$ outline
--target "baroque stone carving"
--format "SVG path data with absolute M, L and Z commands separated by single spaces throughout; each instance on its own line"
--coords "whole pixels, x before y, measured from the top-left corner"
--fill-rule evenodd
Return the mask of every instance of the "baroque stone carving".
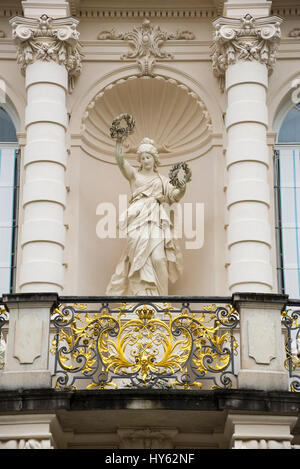
M 248 439 L 250 440 L 236 440 L 234 444 L 234 448 L 232 449 L 256 449 L 254 450 L 263 449 L 291 449 L 291 445 L 290 441 L 286 441 L 282 440 L 283 441 L 273 440 L 268 440 L 262 439 L 258 440 L 254 439 L 252 440 Z
M 186 185 L 190 180 L 190 175 L 185 175 L 179 187 L 174 187 L 167 178 L 157 172 L 157 168 L 160 164 L 158 151 L 153 140 L 145 137 L 140 144 L 137 153 L 137 159 L 140 165 L 138 170 L 132 166 L 124 157 L 123 148 L 123 141 L 128 136 L 123 132 L 116 136 L 115 158 L 121 172 L 130 184 L 132 195 L 127 211 L 120 218 L 119 226 L 127 235 L 127 242 L 120 260 L 106 290 L 106 295 L 168 295 L 168 281 L 175 282 L 182 271 L 182 256 L 174 228 L 177 223 L 172 224 L 169 207 L 178 203 L 184 195 L 186 190 Z
M 300 78 L 297 78 L 293 80 L 291 86 L 291 90 L 293 90 L 291 94 L 291 100 L 295 108 L 299 111 L 299 109 L 297 105 L 300 103 Z
M 161 49 L 162 45 L 169 40 L 190 40 L 195 39 L 194 34 L 188 31 L 181 31 L 179 30 L 175 33 L 168 33 L 161 30 L 159 26 L 153 26 L 149 20 L 146 18 L 140 27 L 134 27 L 132 31 L 125 33 L 118 33 L 113 29 L 109 31 L 103 31 L 98 34 L 98 39 L 103 40 L 121 40 L 128 41 L 131 48 L 131 50 L 121 56 L 121 60 L 128 59 L 136 59 L 142 75 L 153 75 L 152 71 L 157 59 L 169 59 L 173 58 L 173 55 Z
M 78 41 L 79 33 L 76 29 L 78 22 L 75 18 L 66 18 L 54 19 L 44 14 L 39 19 L 35 19 L 20 17 L 16 17 L 10 20 L 12 28 L 12 35 L 18 45 L 17 56 L 17 61 L 21 67 L 22 73 L 24 73 L 27 66 L 38 60 L 53 61 L 65 66 L 69 75 L 69 85 L 70 91 L 74 88 L 74 77 L 78 76 L 81 70 L 81 61 L 82 55 L 80 51 L 80 45 Z
M 54 448 L 51 443 L 50 439 L 36 439 L 30 438 L 32 439 L 17 439 L 2 441 L 0 441 L 0 450 L 3 449 L 39 449 L 37 450 L 46 449 L 54 449 Z
M 214 41 L 212 51 L 212 59 L 213 71 L 215 75 L 220 81 L 220 85 L 223 90 L 224 86 L 224 80 L 225 72 L 228 66 L 240 60 L 256 60 L 267 65 L 270 74 L 272 72 L 276 59 L 276 54 L 278 49 L 281 36 L 280 25 L 282 20 L 278 17 L 258 18 L 253 18 L 249 13 L 241 19 L 219 18 L 213 22 L 215 28 Z
M 125 449 L 173 449 L 174 447 L 173 440 L 177 433 L 178 433 L 177 429 L 144 428 L 134 429 L 129 429 L 119 429 L 118 433 L 121 440 L 121 447 Z
M 289 32 L 288 37 L 300 37 L 300 28 L 295 28 Z

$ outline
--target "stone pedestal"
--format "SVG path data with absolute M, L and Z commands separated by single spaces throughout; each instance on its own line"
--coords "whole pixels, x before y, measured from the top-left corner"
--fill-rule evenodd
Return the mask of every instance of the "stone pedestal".
M 8 310 L 9 322 L 9 331 L 6 351 L 4 372 L 0 376 L 0 389 L 10 390 L 19 389 L 51 388 L 51 373 L 48 366 L 49 350 L 49 338 L 50 316 L 52 308 L 57 304 L 58 298 L 56 294 L 49 294 L 37 294 L 3 295 L 3 302 Z
M 269 391 L 289 391 L 289 379 L 288 372 L 284 367 L 285 357 L 285 345 L 282 330 L 281 313 L 286 304 L 287 299 L 286 295 L 244 293 L 237 293 L 233 295 L 233 306 L 239 312 L 240 318 L 240 345 L 241 367 L 238 374 L 238 389 L 258 390 Z

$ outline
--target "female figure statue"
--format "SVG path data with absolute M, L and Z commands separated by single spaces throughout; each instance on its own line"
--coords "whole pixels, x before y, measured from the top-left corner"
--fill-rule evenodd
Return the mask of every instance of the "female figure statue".
M 171 221 L 169 206 L 182 198 L 186 190 L 186 179 L 182 180 L 180 187 L 173 187 L 167 178 L 159 174 L 157 170 L 159 163 L 159 156 L 153 140 L 144 137 L 137 151 L 137 158 L 140 165 L 139 169 L 134 168 L 124 159 L 123 148 L 124 136 L 116 139 L 115 154 L 116 161 L 122 174 L 129 182 L 132 195 L 127 212 L 120 219 L 120 229 L 127 229 L 127 242 L 124 252 L 107 288 L 106 295 L 159 295 L 164 296 L 168 294 L 168 280 L 175 282 L 182 270 L 182 257 L 177 240 L 174 235 L 174 227 Z

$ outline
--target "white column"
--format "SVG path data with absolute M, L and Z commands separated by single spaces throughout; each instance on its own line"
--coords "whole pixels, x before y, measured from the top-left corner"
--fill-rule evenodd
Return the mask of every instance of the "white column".
M 225 428 L 225 434 L 229 443 L 229 448 L 234 449 L 285 449 L 292 449 L 291 441 L 293 440 L 293 436 L 292 431 L 297 422 L 297 417 L 292 416 L 272 415 L 253 415 L 253 413 L 245 414 L 239 414 L 229 413 L 227 417 Z
M 7 449 L 7 450 L 26 449 L 48 449 L 66 449 L 66 444 L 64 434 L 57 417 L 54 413 L 40 414 L 0 415 L 0 450 Z
M 67 160 L 66 135 L 68 124 L 66 101 L 69 78 L 80 70 L 80 56 L 76 48 L 78 35 L 75 28 L 78 22 L 71 18 L 54 20 L 43 14 L 40 19 L 16 18 L 11 19 L 13 35 L 18 45 L 18 60 L 25 75 L 27 102 L 25 121 L 27 142 L 24 153 L 24 163 L 25 179 L 23 197 L 24 220 L 21 231 L 22 262 L 19 272 L 19 288 L 22 293 L 28 292 L 53 291 L 62 293 L 64 285 L 64 275 L 63 258 L 65 242 L 64 211 L 66 203 L 65 173 Z
M 226 72 L 226 88 L 228 99 L 226 126 L 228 142 L 226 157 L 226 163 L 228 178 L 227 198 L 228 220 L 228 247 L 230 255 L 230 264 L 228 268 L 228 282 L 230 291 L 253 291 L 260 292 L 272 290 L 273 282 L 270 258 L 271 238 L 269 217 L 270 197 L 270 191 L 268 181 L 268 169 L 269 161 L 266 132 L 267 123 L 266 93 L 268 81 L 266 65 L 256 62 L 250 62 L 242 61 L 229 66 Z
M 269 159 L 267 139 L 268 113 L 266 103 L 266 97 L 268 86 L 268 75 L 275 61 L 275 55 L 280 35 L 279 25 L 281 19 L 274 17 L 255 19 L 249 14 L 240 20 L 225 18 L 218 19 L 213 23 L 216 29 L 213 62 L 214 71 L 224 85 L 227 96 L 226 128 L 227 142 L 226 158 L 228 227 L 227 244 L 229 256 L 228 275 L 228 291 L 267 292 L 272 291 L 273 287 L 271 256 L 270 191 L 268 180 Z

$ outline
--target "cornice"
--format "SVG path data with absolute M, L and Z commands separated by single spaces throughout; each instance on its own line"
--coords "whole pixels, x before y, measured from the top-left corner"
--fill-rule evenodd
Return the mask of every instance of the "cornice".
M 81 7 L 79 6 L 76 10 L 76 16 L 80 19 L 130 19 L 149 18 L 153 19 L 158 18 L 164 18 L 168 19 L 173 18 L 185 19 L 200 18 L 214 18 L 218 16 L 219 9 L 214 6 L 202 8 L 158 8 L 130 8 L 126 7 L 122 8 L 113 8 Z

